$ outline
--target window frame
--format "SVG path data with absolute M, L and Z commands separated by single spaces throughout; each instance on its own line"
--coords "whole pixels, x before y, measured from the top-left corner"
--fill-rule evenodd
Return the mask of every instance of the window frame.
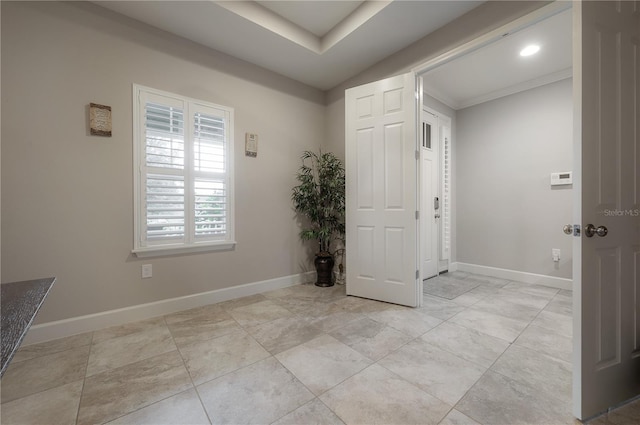
M 234 108 L 217 104 L 135 84 L 133 84 L 133 157 L 134 191 L 134 247 L 132 251 L 137 257 L 163 256 L 199 252 L 228 250 L 235 249 L 234 189 Z M 146 176 L 157 174 L 152 171 L 147 172 L 146 149 L 145 100 L 147 96 L 167 98 L 167 103 L 182 104 L 184 120 L 184 169 L 174 174 L 184 176 L 184 235 L 179 242 L 173 241 L 160 241 L 149 243 L 146 239 Z M 223 239 L 202 237 L 195 234 L 195 183 L 197 178 L 206 179 L 207 175 L 201 171 L 197 171 L 194 162 L 194 144 L 193 116 L 204 107 L 219 110 L 224 114 L 225 130 L 224 134 L 225 158 L 225 169 L 224 176 L 226 196 L 226 233 Z M 169 172 L 162 175 L 170 175 L 175 173 Z

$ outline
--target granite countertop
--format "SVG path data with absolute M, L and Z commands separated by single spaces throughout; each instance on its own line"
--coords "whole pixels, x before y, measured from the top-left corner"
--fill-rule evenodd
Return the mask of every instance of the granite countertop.
M 49 292 L 55 281 L 55 277 L 42 279 L 0 284 L 1 291 L 0 295 L 1 301 L 1 318 L 0 329 L 1 363 L 0 376 L 2 376 L 30 327 L 45 298 Z

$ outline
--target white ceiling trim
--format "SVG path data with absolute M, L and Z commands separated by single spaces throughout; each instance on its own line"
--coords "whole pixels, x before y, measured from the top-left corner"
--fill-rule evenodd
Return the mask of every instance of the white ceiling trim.
M 319 55 L 326 52 L 359 28 L 390 4 L 394 0 L 386 0 L 382 1 L 368 1 L 364 2 L 350 14 L 322 37 L 320 37 L 253 1 L 213 1 L 218 5 L 233 13 L 254 23 Z
M 317 53 L 321 53 L 321 41 L 319 37 L 266 8 L 252 1 L 215 1 L 218 5 L 272 32 L 297 44 L 313 52 Z
M 488 93 L 484 95 L 469 99 L 461 103 L 459 109 L 465 108 L 493 100 L 502 97 L 514 94 L 552 83 L 572 77 L 573 68 L 568 68 L 563 70 L 549 74 L 505 88 Z
M 527 81 L 479 96 L 473 98 L 467 99 L 462 102 L 457 102 L 445 94 L 434 87 L 425 87 L 425 93 L 455 110 L 463 109 L 506 96 L 514 94 L 559 81 L 572 77 L 573 73 L 573 68 L 567 68 L 560 71 L 549 74 Z
M 321 54 L 327 51 L 349 35 L 363 25 L 390 4 L 394 0 L 388 0 L 384 1 L 366 1 L 339 23 L 322 38 L 321 43 Z
M 314 34 L 319 37 L 323 37 L 327 33 L 341 21 L 361 5 L 365 0 L 342 0 L 338 1 L 316 0 L 299 0 L 295 1 L 287 0 L 252 0 L 257 3 Z

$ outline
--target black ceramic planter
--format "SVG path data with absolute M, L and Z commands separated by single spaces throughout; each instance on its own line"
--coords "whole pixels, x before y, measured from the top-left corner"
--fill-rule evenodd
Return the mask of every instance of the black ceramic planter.
M 332 277 L 333 276 L 334 258 L 330 255 L 321 253 L 316 255 L 314 262 L 316 268 L 317 274 L 317 280 L 315 284 L 316 286 L 325 287 L 329 287 L 334 285 Z

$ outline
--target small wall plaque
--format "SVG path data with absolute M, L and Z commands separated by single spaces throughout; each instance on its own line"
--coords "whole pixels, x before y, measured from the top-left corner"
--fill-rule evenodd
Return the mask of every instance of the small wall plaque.
M 245 155 L 251 157 L 257 157 L 258 145 L 258 134 L 246 133 L 245 138 Z
M 111 107 L 105 105 L 90 103 L 90 134 L 99 136 L 112 137 L 112 126 Z

